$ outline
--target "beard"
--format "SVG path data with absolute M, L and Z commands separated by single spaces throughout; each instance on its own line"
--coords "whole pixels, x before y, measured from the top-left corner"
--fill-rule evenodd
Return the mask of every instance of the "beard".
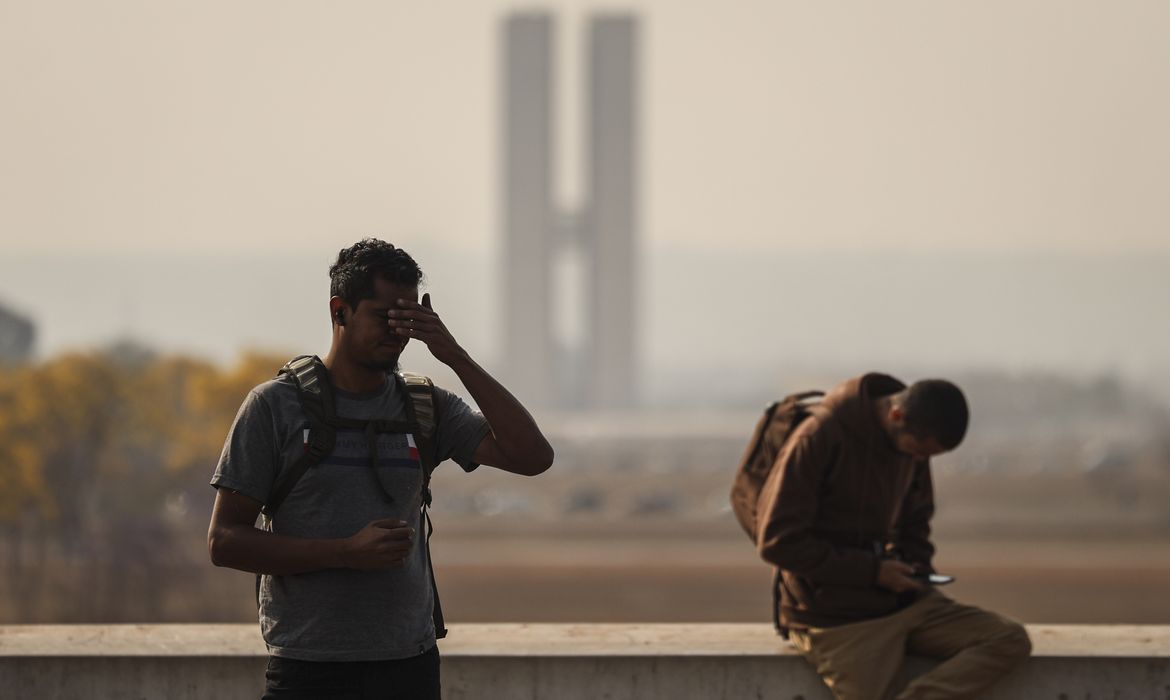
M 396 353 L 392 358 L 381 359 L 383 358 L 371 358 L 367 361 L 361 364 L 367 368 L 389 374 L 398 372 L 400 367 L 400 353 Z
M 372 363 L 368 366 L 373 369 L 389 374 L 397 373 L 400 368 L 400 363 L 396 360 L 392 362 L 378 362 Z

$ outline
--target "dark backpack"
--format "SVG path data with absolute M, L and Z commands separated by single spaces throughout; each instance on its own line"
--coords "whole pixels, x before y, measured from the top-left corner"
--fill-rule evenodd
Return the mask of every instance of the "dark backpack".
M 376 464 L 377 456 L 376 446 L 378 433 L 410 433 L 414 435 L 423 471 L 421 520 L 426 526 L 425 545 L 434 604 L 433 615 L 436 638 L 444 638 L 446 633 L 429 547 L 429 540 L 433 530 L 428 510 L 431 503 L 430 480 L 432 472 L 437 465 L 434 440 L 437 421 L 434 405 L 434 387 L 429 377 L 403 372 L 392 375 L 405 397 L 407 421 L 360 420 L 336 416 L 334 396 L 325 366 L 317 356 L 303 355 L 292 359 L 278 373 L 278 377 L 286 375 L 293 380 L 302 408 L 310 423 L 305 453 L 277 479 L 269 499 L 261 510 L 264 529 L 269 530 L 276 512 L 304 474 L 322 462 L 334 449 L 337 427 L 359 429 L 366 433 L 369 443 L 371 467 Z M 257 599 L 259 603 L 260 575 L 256 578 Z
M 730 495 L 732 509 L 739 523 L 753 544 L 757 544 L 759 523 L 760 496 L 767 481 L 785 444 L 798 425 L 810 415 L 824 393 L 819 391 L 807 391 L 788 396 L 782 400 L 769 405 L 756 425 L 744 454 L 737 468 Z M 788 632 L 779 622 L 779 610 L 781 571 L 776 566 L 772 588 L 773 610 L 773 622 L 777 632 L 786 637 Z

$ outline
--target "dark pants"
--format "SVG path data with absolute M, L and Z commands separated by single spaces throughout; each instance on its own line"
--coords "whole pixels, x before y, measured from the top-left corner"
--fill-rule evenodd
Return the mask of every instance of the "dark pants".
M 380 661 L 348 662 L 312 662 L 270 656 L 266 674 L 267 684 L 263 700 L 297 700 L 304 699 L 341 700 L 440 700 L 440 662 L 437 647 L 412 658 Z

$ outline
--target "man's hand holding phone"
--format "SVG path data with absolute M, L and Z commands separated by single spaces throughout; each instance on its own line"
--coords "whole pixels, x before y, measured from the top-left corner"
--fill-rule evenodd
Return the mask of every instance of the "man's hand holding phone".
M 877 585 L 899 594 L 908 591 L 923 591 L 927 589 L 927 582 L 914 578 L 916 570 L 914 566 L 895 559 L 884 559 L 880 562 L 877 580 Z

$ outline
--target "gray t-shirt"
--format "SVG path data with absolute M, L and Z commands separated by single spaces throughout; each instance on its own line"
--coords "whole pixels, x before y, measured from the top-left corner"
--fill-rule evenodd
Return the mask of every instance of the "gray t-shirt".
M 259 605 L 260 626 L 271 655 L 310 661 L 356 661 L 404 658 L 424 652 L 436 643 L 432 618 L 433 598 L 424 543 L 425 527 L 420 521 L 422 471 L 412 435 L 379 434 L 376 467 L 371 468 L 369 444 L 364 431 L 338 428 L 334 452 L 302 476 L 280 507 L 273 522 L 273 532 L 302 538 L 345 538 L 377 519 L 397 518 L 415 526 L 414 545 L 403 567 L 371 572 L 343 569 L 331 569 L 296 575 L 262 576 Z M 237 491 L 260 502 L 266 502 L 281 471 L 290 467 L 305 450 L 310 424 L 300 405 L 293 381 L 285 376 L 254 387 L 241 406 L 210 484 Z M 484 418 L 456 396 L 436 386 L 434 394 L 437 423 L 435 441 L 438 462 L 453 458 L 466 471 L 474 470 L 473 453 L 490 428 Z M 405 396 L 391 377 L 381 390 L 365 396 L 334 390 L 338 417 L 406 421 Z

